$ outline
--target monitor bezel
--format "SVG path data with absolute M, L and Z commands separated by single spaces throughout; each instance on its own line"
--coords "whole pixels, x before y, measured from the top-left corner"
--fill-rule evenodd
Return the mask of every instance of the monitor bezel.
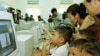
M 7 12 L 0 11 L 0 20 L 5 21 L 11 21 L 11 25 L 13 33 L 15 38 L 13 39 L 15 39 L 15 43 L 16 47 L 15 50 L 14 50 L 10 53 L 8 55 L 10 54 L 17 49 L 17 46 L 16 37 L 14 25 L 12 14 Z

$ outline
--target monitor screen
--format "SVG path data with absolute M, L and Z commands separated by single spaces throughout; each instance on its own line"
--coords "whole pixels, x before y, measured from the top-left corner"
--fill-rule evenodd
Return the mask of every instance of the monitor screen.
M 7 56 L 11 53 L 16 49 L 16 43 L 13 29 L 12 25 L 11 20 L 1 20 L 0 18 L 0 56 Z

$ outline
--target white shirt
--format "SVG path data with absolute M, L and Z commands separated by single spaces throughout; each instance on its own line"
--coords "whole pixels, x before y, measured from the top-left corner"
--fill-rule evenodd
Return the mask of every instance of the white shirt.
M 68 54 L 68 45 L 69 47 L 68 43 L 58 48 L 56 47 L 50 50 L 51 56 L 67 56 Z

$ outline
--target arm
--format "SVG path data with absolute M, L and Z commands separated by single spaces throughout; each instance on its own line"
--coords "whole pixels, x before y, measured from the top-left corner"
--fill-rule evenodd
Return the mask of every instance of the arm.
M 61 14 L 57 14 L 57 16 L 53 18 L 54 20 L 61 21 L 62 19 L 62 15 Z
M 53 17 L 55 18 L 51 18 L 54 20 L 61 21 L 61 19 L 59 18 Z
M 82 29 L 86 29 L 91 25 L 95 23 L 95 22 L 94 18 L 89 15 L 89 16 L 86 17 L 83 22 L 79 29 L 82 30 Z
M 57 18 L 54 20 L 61 21 L 61 19 L 59 18 Z
M 45 28 L 44 29 L 43 28 L 44 32 L 48 34 L 50 38 L 52 37 L 51 33 Z
M 43 45 L 42 52 L 42 56 L 47 56 L 46 49 L 45 45 L 44 47 Z
M 51 41 L 49 40 L 45 42 L 44 42 L 42 50 L 42 56 L 47 56 L 47 54 L 46 47 L 51 44 Z

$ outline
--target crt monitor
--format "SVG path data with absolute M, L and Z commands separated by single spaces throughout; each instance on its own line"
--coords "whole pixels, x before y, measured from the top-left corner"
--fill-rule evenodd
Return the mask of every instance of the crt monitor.
M 0 56 L 7 56 L 13 52 L 14 50 L 15 52 L 16 47 L 16 43 L 15 38 L 14 29 L 12 25 L 14 25 L 12 23 L 12 19 L 11 21 L 12 17 L 10 13 L 0 11 Z

